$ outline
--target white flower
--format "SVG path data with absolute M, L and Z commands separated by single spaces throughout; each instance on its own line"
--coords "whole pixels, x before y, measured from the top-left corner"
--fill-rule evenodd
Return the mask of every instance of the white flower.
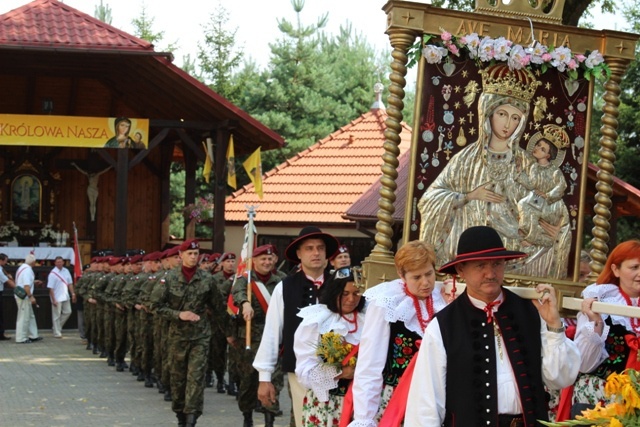
M 585 66 L 590 69 L 595 67 L 604 62 L 604 59 L 602 55 L 598 50 L 593 50 L 588 56 L 585 61 Z
M 528 64 L 530 59 L 527 55 L 524 49 L 521 45 L 516 45 L 511 48 L 508 61 L 508 65 L 511 70 L 517 70 L 521 69 Z
M 484 37 L 480 43 L 479 47 L 478 56 L 482 61 L 487 62 L 494 58 L 494 40 L 489 37 Z
M 504 61 L 508 60 L 508 55 L 511 49 L 511 42 L 503 37 L 499 37 L 499 38 L 495 40 L 494 47 L 494 58 L 500 61 Z
M 477 33 L 472 33 L 468 35 L 463 37 L 459 40 L 468 48 L 469 52 L 469 57 L 474 60 L 478 55 L 478 50 L 480 46 L 480 41 L 479 37 Z
M 558 47 L 551 52 L 552 61 L 551 64 L 555 67 L 561 72 L 564 72 L 568 63 L 570 62 L 572 58 L 570 49 L 566 47 Z
M 448 53 L 447 49 L 443 47 L 439 47 L 434 45 L 427 45 L 422 49 L 422 54 L 428 63 L 433 64 L 440 63 L 444 57 L 446 57 Z
M 531 56 L 531 60 L 530 62 L 534 64 L 542 64 L 544 61 L 542 57 L 548 51 L 546 46 L 545 46 L 540 43 L 536 43 L 534 47 L 532 49 Z

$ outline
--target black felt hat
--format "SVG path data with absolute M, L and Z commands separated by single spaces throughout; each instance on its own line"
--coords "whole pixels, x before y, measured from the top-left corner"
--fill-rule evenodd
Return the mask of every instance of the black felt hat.
M 326 247 L 326 256 L 329 260 L 338 249 L 339 245 L 338 240 L 332 235 L 322 232 L 318 227 L 312 226 L 307 226 L 302 229 L 296 239 L 289 244 L 285 251 L 285 255 L 288 260 L 296 263 L 301 262 L 296 253 L 299 246 L 304 240 L 312 238 L 322 239 L 325 243 Z
M 462 262 L 477 260 L 506 259 L 513 259 L 525 257 L 528 255 L 518 251 L 511 251 L 506 249 L 499 235 L 493 228 L 485 226 L 475 226 L 467 229 L 460 235 L 458 243 L 457 255 L 455 259 L 443 265 L 439 270 L 440 273 L 456 274 L 455 265 Z

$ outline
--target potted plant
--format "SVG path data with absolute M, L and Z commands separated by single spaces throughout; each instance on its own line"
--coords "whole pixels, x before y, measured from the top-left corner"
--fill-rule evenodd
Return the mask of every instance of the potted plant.
M 57 233 L 54 229 L 52 224 L 47 224 L 40 230 L 39 241 L 40 246 L 50 246 L 56 241 Z
M 186 206 L 183 211 L 186 217 L 200 223 L 200 222 L 211 221 L 213 220 L 214 205 L 213 200 L 213 194 L 209 194 L 204 197 L 198 197 L 195 202 Z

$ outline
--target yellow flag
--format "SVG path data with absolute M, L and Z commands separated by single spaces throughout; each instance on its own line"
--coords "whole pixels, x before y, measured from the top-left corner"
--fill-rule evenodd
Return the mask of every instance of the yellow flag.
M 261 154 L 260 146 L 256 151 L 249 156 L 243 163 L 243 166 L 250 178 L 260 199 L 263 197 L 262 182 Z
M 207 146 L 203 140 L 203 144 L 205 153 L 206 160 L 205 158 L 205 163 L 203 169 L 203 176 L 207 184 L 210 182 L 210 176 L 212 168 L 212 163 L 210 153 L 207 148 Z
M 233 135 L 230 135 L 229 142 L 226 155 L 226 159 L 228 172 L 228 176 L 227 181 L 228 185 L 234 189 L 237 189 L 236 177 L 235 164 L 235 160 L 233 140 Z

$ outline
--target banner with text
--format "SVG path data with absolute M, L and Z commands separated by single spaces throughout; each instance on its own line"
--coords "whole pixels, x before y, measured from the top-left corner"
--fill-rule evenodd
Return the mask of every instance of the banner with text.
M 121 117 L 115 118 L 42 115 L 18 115 L 0 114 L 0 145 L 41 146 L 104 148 L 123 148 L 144 149 L 148 148 L 149 128 L 149 120 L 145 119 Z

